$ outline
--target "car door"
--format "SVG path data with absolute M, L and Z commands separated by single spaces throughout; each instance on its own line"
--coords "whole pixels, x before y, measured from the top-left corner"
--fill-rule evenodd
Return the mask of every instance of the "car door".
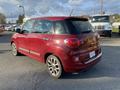
M 31 34 L 31 35 L 28 36 L 30 37 L 29 40 L 31 44 L 30 45 L 30 54 L 40 60 L 40 56 L 43 56 L 44 52 L 45 53 L 48 46 L 48 44 L 52 43 L 51 42 L 52 34 L 54 30 L 53 29 L 53 25 L 52 21 L 42 20 L 36 20 L 33 27 Z
M 29 48 L 29 42 L 28 37 L 31 32 L 34 20 L 33 22 L 33 20 L 29 20 L 25 22 L 22 27 L 21 32 L 18 37 L 18 41 L 17 39 L 18 43 L 19 47 L 18 45 L 19 48 L 19 51 L 25 54 L 29 54 L 29 50 L 30 46 Z

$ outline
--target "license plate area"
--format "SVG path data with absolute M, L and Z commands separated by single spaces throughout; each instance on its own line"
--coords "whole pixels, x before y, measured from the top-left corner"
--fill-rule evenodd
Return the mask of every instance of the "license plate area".
M 95 51 L 93 51 L 89 53 L 89 57 L 92 58 L 96 56 Z

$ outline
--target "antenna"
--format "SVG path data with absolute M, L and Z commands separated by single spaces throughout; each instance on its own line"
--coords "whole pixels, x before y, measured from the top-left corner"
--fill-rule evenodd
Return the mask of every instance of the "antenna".
M 104 4 L 103 0 L 100 0 L 100 14 L 103 15 L 103 2 Z
M 72 9 L 69 16 L 72 16 L 72 14 L 74 10 L 75 9 Z

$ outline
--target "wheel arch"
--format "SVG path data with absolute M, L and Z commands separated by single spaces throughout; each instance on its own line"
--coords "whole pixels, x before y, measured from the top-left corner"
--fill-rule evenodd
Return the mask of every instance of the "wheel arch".
M 14 41 L 10 41 L 12 42 L 9 44 L 13 45 L 11 44 L 15 42 Z
M 62 67 L 62 68 L 64 72 L 64 67 L 60 57 L 57 55 L 53 53 L 49 53 L 51 52 L 47 53 L 44 55 L 44 63 L 46 63 L 47 58 L 49 55 L 53 55 L 58 58 Z
M 53 55 L 54 54 L 49 52 L 45 54 L 44 57 L 44 63 L 46 63 L 46 60 L 49 55 Z

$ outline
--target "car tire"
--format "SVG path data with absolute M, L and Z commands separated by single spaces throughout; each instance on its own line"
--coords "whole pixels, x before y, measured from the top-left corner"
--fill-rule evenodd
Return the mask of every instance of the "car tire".
M 57 79 L 61 77 L 63 73 L 63 70 L 62 65 L 58 57 L 57 57 L 53 55 L 49 55 L 46 60 L 46 64 L 47 66 L 48 72 L 50 75 L 52 77 Z
M 109 33 L 109 37 L 112 37 L 112 35 L 113 34 Z
M 106 31 L 106 36 L 108 37 L 112 37 L 112 31 L 108 31 L 107 33 Z
M 18 56 L 20 54 L 17 50 L 17 47 L 15 43 L 12 43 L 11 45 L 12 49 L 12 53 L 14 56 Z

